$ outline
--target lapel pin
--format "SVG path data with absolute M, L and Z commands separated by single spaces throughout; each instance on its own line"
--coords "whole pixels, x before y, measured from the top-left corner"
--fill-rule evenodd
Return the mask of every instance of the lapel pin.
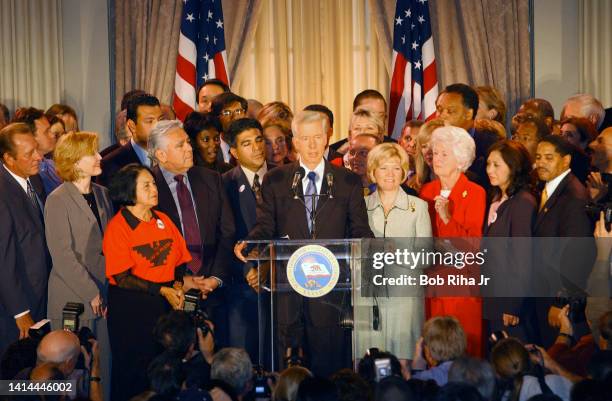
M 411 212 L 415 212 L 416 208 L 416 206 L 414 202 L 412 201 L 411 201 L 409 206 L 411 211 Z
M 245 190 L 245 186 L 243 183 L 239 188 L 239 192 L 241 193 Z
M 162 220 L 161 219 L 157 219 L 157 227 L 162 230 L 165 229 L 165 226 Z
M 465 198 L 467 197 L 467 190 L 464 190 L 462 194 L 462 197 Z

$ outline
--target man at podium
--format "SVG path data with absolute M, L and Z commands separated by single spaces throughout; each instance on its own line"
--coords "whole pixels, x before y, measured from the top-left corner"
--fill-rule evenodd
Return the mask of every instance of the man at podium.
M 370 229 L 360 179 L 357 175 L 342 167 L 335 166 L 323 159 L 328 140 L 327 135 L 328 119 L 320 113 L 309 111 L 302 111 L 295 116 L 292 123 L 293 145 L 299 155 L 299 161 L 273 169 L 265 175 L 262 186 L 262 201 L 257 208 L 257 221 L 246 240 L 265 240 L 287 238 L 292 240 L 315 239 L 372 238 L 373 234 Z M 277 310 L 278 350 L 283 356 L 288 348 L 301 348 L 312 371 L 316 374 L 326 376 L 344 367 L 351 367 L 351 346 L 350 333 L 345 332 L 339 325 L 341 310 L 337 307 L 341 302 L 338 294 L 332 292 L 320 298 L 303 298 L 296 294 L 290 294 Z M 238 243 L 235 248 L 236 256 L 244 261 L 241 251 L 245 248 L 245 243 Z

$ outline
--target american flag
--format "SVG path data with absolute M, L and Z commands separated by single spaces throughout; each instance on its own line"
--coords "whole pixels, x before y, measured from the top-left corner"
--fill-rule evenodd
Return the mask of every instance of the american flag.
M 224 33 L 224 26 L 221 0 L 183 0 L 183 7 L 176 70 L 173 105 L 178 118 L 182 120 L 197 107 L 196 88 L 206 80 L 212 78 L 220 79 L 229 85 L 229 80 L 226 68 L 227 62 Z
M 406 119 L 419 119 L 426 120 L 435 117 L 435 101 L 438 94 L 434 48 L 427 0 L 397 0 L 394 24 L 393 57 L 392 61 L 393 69 L 390 92 L 389 133 L 395 138 L 399 138 L 403 126 Z

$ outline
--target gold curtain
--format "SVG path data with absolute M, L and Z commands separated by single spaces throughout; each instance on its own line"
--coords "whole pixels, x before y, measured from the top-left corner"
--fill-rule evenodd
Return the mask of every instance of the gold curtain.
M 382 54 L 374 28 L 374 19 L 366 14 L 367 0 L 262 0 L 261 10 L 254 38 L 241 62 L 241 67 L 232 84 L 232 90 L 246 98 L 253 98 L 265 103 L 277 100 L 285 102 L 296 112 L 313 103 L 326 104 L 335 114 L 334 140 L 346 136 L 352 110 L 352 100 L 357 93 L 367 88 L 374 88 L 388 97 L 389 73 L 385 66 L 386 55 Z
M 0 77 L 0 103 L 4 103 L 11 110 L 23 106 L 32 106 L 44 109 L 60 100 L 63 88 L 63 59 L 61 2 L 57 0 L 0 0 L 0 58 L 1 62 Z
M 529 97 L 530 89 L 529 4 L 528 0 L 429 0 L 429 4 L 435 48 L 439 87 L 443 88 L 450 83 L 461 82 L 475 86 L 482 85 L 490 85 L 498 88 L 505 97 L 509 115 L 513 115 L 523 100 Z M 396 0 L 371 0 L 380 40 L 387 43 L 381 46 L 390 58 Z
M 591 94 L 600 100 L 606 108 L 612 104 L 612 2 L 608 0 L 579 0 L 579 22 L 580 62 L 579 66 L 580 84 L 580 92 Z

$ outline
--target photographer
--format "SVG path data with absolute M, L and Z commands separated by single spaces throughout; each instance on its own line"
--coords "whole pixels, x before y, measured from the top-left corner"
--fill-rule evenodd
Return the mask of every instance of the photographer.
M 604 205 L 612 200 L 610 196 L 612 193 L 609 189 L 609 184 L 612 180 L 612 128 L 607 128 L 598 135 L 596 139 L 592 142 L 588 146 L 591 151 L 591 165 L 597 170 L 588 175 L 587 186 L 591 202 L 597 204 Z
M 219 382 L 218 386 L 233 399 L 243 400 L 250 391 L 252 387 L 253 366 L 248 354 L 244 349 L 234 348 L 224 348 L 215 354 L 213 360 L 211 370 L 211 380 Z

